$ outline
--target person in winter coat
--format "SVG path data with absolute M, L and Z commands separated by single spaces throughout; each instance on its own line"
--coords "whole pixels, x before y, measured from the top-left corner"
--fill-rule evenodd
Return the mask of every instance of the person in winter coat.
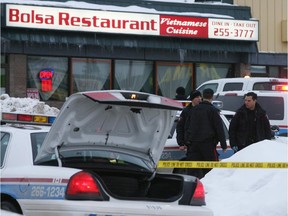
M 178 100 L 187 100 L 187 98 L 185 94 L 185 88 L 181 86 L 176 89 L 176 94 L 175 99 Z
M 187 129 L 187 125 L 185 124 L 187 121 L 188 116 L 191 109 L 197 105 L 202 101 L 202 97 L 200 92 L 197 90 L 195 90 L 190 93 L 190 97 L 191 103 L 183 109 L 180 115 L 180 117 L 176 127 L 176 138 L 177 142 L 180 147 L 181 150 L 185 149 L 185 134 Z
M 250 92 L 245 95 L 244 101 L 244 105 L 241 106 L 236 112 L 230 123 L 229 130 L 229 139 L 231 148 L 234 150 L 234 153 L 254 143 L 261 141 L 265 139 L 271 140 L 272 137 L 271 133 L 271 129 L 268 117 L 265 110 L 261 107 L 259 103 L 257 103 L 257 94 L 253 92 Z
M 190 111 L 189 116 L 189 122 L 186 135 L 187 155 L 187 160 L 196 161 L 219 161 L 218 154 L 216 147 L 219 141 L 224 153 L 226 152 L 227 146 L 222 120 L 220 116 L 219 111 L 216 107 L 213 106 L 212 101 L 214 93 L 213 89 L 204 89 L 203 94 L 203 101 L 201 102 Z M 195 176 L 199 178 L 203 178 L 211 169 L 192 169 L 190 168 L 187 174 Z

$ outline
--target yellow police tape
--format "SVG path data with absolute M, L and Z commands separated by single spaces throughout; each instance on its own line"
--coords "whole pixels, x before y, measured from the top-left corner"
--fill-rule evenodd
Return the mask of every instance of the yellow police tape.
M 159 161 L 158 166 L 156 167 L 161 168 L 288 168 L 288 163 L 286 162 L 234 162 L 208 161 Z

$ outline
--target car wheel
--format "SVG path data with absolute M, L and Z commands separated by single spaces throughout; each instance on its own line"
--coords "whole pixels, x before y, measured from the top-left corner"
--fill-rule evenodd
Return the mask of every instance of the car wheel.
M 12 212 L 16 213 L 21 214 L 21 212 L 18 206 L 9 201 L 2 201 L 1 204 L 1 209 Z

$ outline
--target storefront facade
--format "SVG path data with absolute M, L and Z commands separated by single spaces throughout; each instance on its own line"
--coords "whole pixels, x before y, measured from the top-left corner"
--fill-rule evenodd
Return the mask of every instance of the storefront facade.
M 126 89 L 153 93 L 174 98 L 176 87 L 183 86 L 187 94 L 203 82 L 211 79 L 249 75 L 249 66 L 258 52 L 256 44 L 259 38 L 258 31 L 258 21 L 251 19 L 250 7 L 234 6 L 229 4 L 173 3 L 119 0 L 116 5 L 108 1 L 86 1 L 87 4 L 79 3 L 72 6 L 58 0 L 56 5 L 29 5 L 21 3 L 17 4 L 1 3 L 2 22 L 1 29 L 1 93 L 7 93 L 11 96 L 18 97 L 37 97 L 51 105 L 61 107 L 67 96 L 79 91 L 110 89 Z M 133 5 L 133 12 L 127 10 L 127 5 Z

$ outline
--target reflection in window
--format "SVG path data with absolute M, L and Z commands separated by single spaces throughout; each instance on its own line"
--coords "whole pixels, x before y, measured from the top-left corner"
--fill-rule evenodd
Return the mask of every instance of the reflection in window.
M 57 100 L 64 101 L 68 94 L 68 58 L 52 57 L 29 56 L 27 60 L 28 62 L 28 69 L 27 88 L 34 88 L 38 89 L 39 93 L 41 99 L 45 101 L 50 100 Z
M 251 76 L 254 77 L 266 77 L 268 76 L 266 68 L 266 66 L 255 66 L 251 65 L 250 68 Z
M 175 98 L 175 94 L 177 87 L 182 86 L 186 89 L 186 94 L 191 91 L 191 87 L 192 83 L 191 79 L 192 75 L 192 64 L 181 64 L 173 63 L 175 64 L 164 63 L 160 62 L 162 63 L 157 63 L 157 87 L 156 85 L 158 95 L 161 95 L 166 97 Z
M 0 164 L 2 168 L 4 161 L 7 148 L 10 138 L 10 134 L 3 132 L 1 132 L 1 153 Z
M 98 59 L 78 58 L 74 58 L 73 57 L 72 62 L 73 86 L 73 92 L 79 92 L 84 91 L 97 90 L 110 89 L 110 80 L 111 64 L 111 60 Z
M 122 60 L 115 60 L 115 72 L 114 89 L 131 90 L 137 91 L 141 91 L 151 93 L 153 85 L 152 81 L 152 77 L 153 63 L 151 62 L 144 61 Z
M 31 139 L 32 151 L 33 161 L 34 161 L 40 149 L 47 134 L 47 132 L 40 132 L 38 133 L 31 133 Z
M 196 64 L 196 87 L 205 82 L 205 81 L 217 79 L 222 78 L 227 78 L 232 76 L 232 72 L 231 70 L 232 66 L 228 64 L 214 64 L 198 63 L 200 64 Z

